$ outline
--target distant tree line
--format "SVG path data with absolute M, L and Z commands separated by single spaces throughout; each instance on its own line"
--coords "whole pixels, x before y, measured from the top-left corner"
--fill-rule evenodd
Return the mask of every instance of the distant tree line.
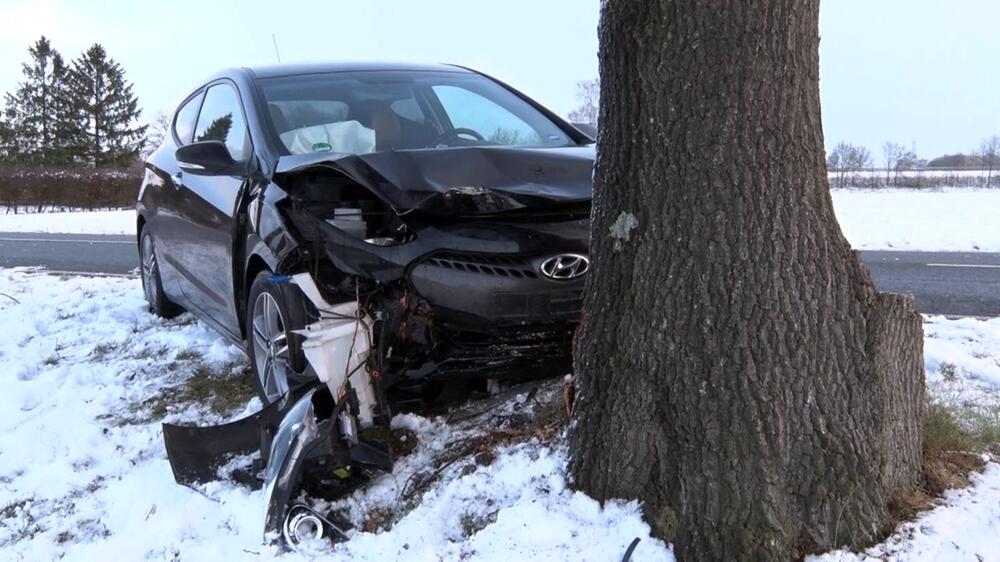
M 995 135 L 983 140 L 970 154 L 956 154 L 940 156 L 929 161 L 918 157 L 914 148 L 908 149 L 902 145 L 891 141 L 886 142 L 882 148 L 882 160 L 878 165 L 865 147 L 845 142 L 838 143 L 827 155 L 827 165 L 833 186 L 838 187 L 994 187 L 994 173 L 1000 166 L 1000 136 Z M 975 174 L 961 173 L 968 171 L 979 172 Z
M 28 60 L 22 64 L 22 79 L 13 90 L 5 94 L 0 119 L 0 204 L 16 212 L 20 204 L 29 207 L 42 201 L 59 201 L 72 206 L 91 206 L 90 200 L 121 201 L 126 197 L 109 195 L 108 185 L 117 184 L 133 199 L 137 184 L 135 174 L 109 173 L 135 166 L 146 141 L 147 125 L 141 124 L 138 101 L 121 65 L 111 57 L 100 44 L 94 44 L 72 61 L 67 61 L 44 35 L 28 48 Z M 74 181 L 55 180 L 60 177 L 78 179 Z

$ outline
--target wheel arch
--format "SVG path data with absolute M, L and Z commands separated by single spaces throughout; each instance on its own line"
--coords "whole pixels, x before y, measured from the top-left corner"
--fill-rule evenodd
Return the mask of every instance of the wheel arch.
M 246 340 L 246 319 L 248 312 L 248 306 L 247 299 L 254 280 L 261 271 L 274 272 L 274 261 L 259 240 L 249 239 L 247 243 L 248 252 L 242 276 L 235 285 L 237 289 L 237 300 L 239 316 L 240 332 L 242 338 Z
M 137 213 L 136 228 L 136 240 L 137 246 L 141 246 L 141 240 L 144 228 L 147 222 L 145 218 L 141 213 Z

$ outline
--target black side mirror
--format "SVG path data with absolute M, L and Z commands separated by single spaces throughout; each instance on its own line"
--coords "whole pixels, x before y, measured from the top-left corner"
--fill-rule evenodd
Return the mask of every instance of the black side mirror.
M 241 163 L 235 161 L 224 143 L 216 140 L 206 140 L 183 146 L 176 150 L 175 155 L 178 166 L 186 173 L 209 176 L 218 175 L 239 175 L 245 171 L 245 166 Z

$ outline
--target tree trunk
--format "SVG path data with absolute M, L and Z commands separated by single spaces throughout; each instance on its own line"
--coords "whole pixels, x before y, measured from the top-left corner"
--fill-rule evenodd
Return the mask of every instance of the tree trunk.
M 885 530 L 889 499 L 918 480 L 923 436 L 924 388 L 921 320 L 909 297 L 877 294 L 870 276 L 841 233 L 833 211 L 825 166 L 818 86 L 818 0 L 781 0 L 690 2 L 678 0 L 609 0 L 603 4 L 600 30 L 601 106 L 591 243 L 594 265 L 587 282 L 585 313 L 576 353 L 579 393 L 571 439 L 571 474 L 576 486 L 597 499 L 639 499 L 656 535 L 673 542 L 680 560 L 782 560 L 837 546 L 865 544 Z

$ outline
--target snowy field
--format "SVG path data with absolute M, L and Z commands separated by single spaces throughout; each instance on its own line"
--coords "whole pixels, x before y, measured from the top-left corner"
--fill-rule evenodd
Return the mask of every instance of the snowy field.
M 871 250 L 971 251 L 1000 252 L 1000 190 L 963 189 L 934 190 L 894 189 L 865 190 L 855 189 L 834 189 L 832 193 L 836 213 L 842 229 L 855 248 Z M 133 210 L 85 212 L 58 212 L 14 215 L 0 213 L 0 232 L 28 232 L 102 234 L 135 234 L 135 215 Z
M 135 234 L 136 216 L 135 209 L 91 211 L 71 211 L 7 214 L 0 207 L 0 232 L 58 233 L 81 234 Z
M 846 237 L 856 249 L 878 250 L 965 251 L 1000 252 L 1000 189 L 953 189 L 931 190 L 896 189 L 861 190 L 855 189 L 833 189 L 832 193 L 836 215 Z
M 186 383 L 245 378 L 243 355 L 188 315 L 167 322 L 147 314 L 138 280 L 55 276 L 0 268 L 0 317 L 6 335 L 0 342 L 0 478 L 0 560 L 106 561 L 110 560 L 269 560 L 278 552 L 261 544 L 263 505 L 260 493 L 222 481 L 195 491 L 176 485 L 164 453 L 159 426 L 162 421 L 209 423 L 240 417 L 258 405 L 248 391 L 240 403 L 230 404 L 185 402 Z M 334 560 L 617 560 L 635 536 L 643 538 L 633 560 L 671 560 L 668 548 L 650 537 L 635 503 L 600 506 L 595 501 L 566 489 L 563 468 L 566 456 L 558 439 L 549 447 L 532 441 L 499 447 L 495 461 L 481 465 L 468 459 L 452 464 L 424 494 L 421 503 L 386 532 L 372 526 L 332 552 L 323 544 L 316 549 Z M 363 529 L 374 514 L 390 510 L 416 473 L 427 467 L 428 459 L 475 429 L 445 424 L 442 420 L 398 415 L 393 425 L 412 430 L 419 446 L 365 492 L 343 502 L 353 523 Z M 284 560 L 307 559 L 298 555 L 285 555 Z M 162 397 L 174 397 L 164 406 Z
M 0 514 L 0 560 L 173 560 L 196 561 L 273 559 L 279 552 L 260 543 L 263 511 L 259 492 L 221 481 L 194 491 L 175 484 L 163 451 L 159 425 L 163 421 L 211 424 L 254 411 L 242 354 L 188 315 L 167 322 L 146 313 L 138 280 L 116 278 L 60 277 L 24 270 L 0 269 L 0 319 L 5 335 L 0 344 Z M 337 546 L 309 545 L 311 555 L 285 554 L 280 559 L 369 560 L 618 561 L 633 538 L 641 538 L 633 562 L 672 561 L 670 547 L 650 537 L 636 503 L 610 503 L 605 506 L 566 488 L 564 442 L 559 434 L 497 444 L 491 456 L 462 458 L 441 468 L 441 474 L 419 493 L 420 503 L 410 511 L 388 516 L 429 464 L 493 423 L 537 408 L 533 397 L 519 394 L 465 422 L 405 415 L 395 417 L 394 428 L 411 430 L 417 448 L 398 462 L 395 471 L 337 504 L 357 528 L 348 542 Z M 819 560 L 1000 560 L 1000 465 L 990 463 L 971 489 L 950 492 L 940 506 L 901 528 L 866 558 L 847 553 L 830 553 Z M 929 318 L 926 325 L 928 378 L 931 392 L 955 399 L 993 395 L 1000 380 L 1000 320 Z

